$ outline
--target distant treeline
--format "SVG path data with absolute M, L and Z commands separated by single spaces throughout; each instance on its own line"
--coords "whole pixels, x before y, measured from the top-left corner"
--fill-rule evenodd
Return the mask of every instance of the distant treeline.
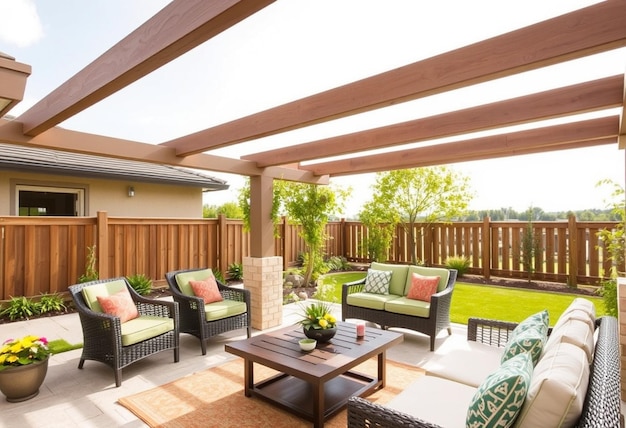
M 578 221 L 621 221 L 618 215 L 614 213 L 609 209 L 590 209 L 575 211 L 547 212 L 537 207 L 532 207 L 534 208 L 519 212 L 511 208 L 504 208 L 493 210 L 487 210 L 471 211 L 465 216 L 458 221 L 481 221 L 488 216 L 493 221 L 504 221 L 513 220 L 528 221 L 531 213 L 530 221 L 549 221 L 566 220 L 573 213 Z

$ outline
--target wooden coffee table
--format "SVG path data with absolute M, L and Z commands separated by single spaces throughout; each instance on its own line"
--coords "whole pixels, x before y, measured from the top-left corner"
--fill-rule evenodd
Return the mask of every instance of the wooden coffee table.
M 338 323 L 338 331 L 334 338 L 326 344 L 318 343 L 317 348 L 309 353 L 301 351 L 297 341 L 304 337 L 301 326 L 295 325 L 240 341 L 225 345 L 225 351 L 244 358 L 245 396 L 258 396 L 314 423 L 314 427 L 321 428 L 327 418 L 343 408 L 351 396 L 365 396 L 385 386 L 386 360 L 386 349 L 403 341 L 403 335 L 396 332 L 366 327 L 365 337 L 356 339 L 356 325 L 347 323 Z M 377 376 L 372 376 L 350 370 L 374 356 L 378 359 Z M 279 372 L 276 376 L 254 383 L 254 362 L 269 367 Z

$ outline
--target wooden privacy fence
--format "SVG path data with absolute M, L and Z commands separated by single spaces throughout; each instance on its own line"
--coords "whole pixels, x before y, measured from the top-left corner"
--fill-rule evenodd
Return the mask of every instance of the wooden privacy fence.
M 166 273 L 171 270 L 206 266 L 218 269 L 225 275 L 230 264 L 239 263 L 249 254 L 249 234 L 243 230 L 242 220 L 227 219 L 222 216 L 217 219 L 177 219 L 108 217 L 105 212 L 99 212 L 97 217 L 0 217 L 1 244 L 0 249 L 0 301 L 15 296 L 34 296 L 44 293 L 65 292 L 84 272 L 89 247 L 96 246 L 97 269 L 101 278 L 145 274 L 160 284 Z M 521 248 L 522 236 L 527 226 L 525 222 L 492 222 L 487 218 L 481 222 L 467 222 L 448 224 L 416 225 L 415 234 L 418 238 L 415 249 L 418 260 L 426 265 L 443 266 L 449 256 L 464 256 L 470 260 L 470 272 L 488 277 L 495 276 L 526 278 Z M 615 229 L 617 222 L 578 222 L 573 216 L 566 222 L 536 222 L 532 224 L 534 234 L 541 240 L 540 249 L 533 259 L 533 279 L 567 283 L 571 285 L 596 283 L 609 272 L 611 265 L 608 254 L 596 235 L 601 229 Z M 367 229 L 360 222 L 342 221 L 328 223 L 326 254 L 345 257 L 349 262 L 370 262 L 366 249 Z M 275 255 L 282 256 L 285 269 L 296 264 L 305 247 L 299 235 L 299 228 L 282 219 L 275 242 Z M 412 247 L 403 228 L 398 226 L 387 260 L 393 263 L 410 263 Z

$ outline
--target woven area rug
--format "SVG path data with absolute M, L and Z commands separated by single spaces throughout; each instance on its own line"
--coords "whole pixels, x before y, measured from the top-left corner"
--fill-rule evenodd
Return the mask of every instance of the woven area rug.
M 193 374 L 164 385 L 126 397 L 120 398 L 118 402 L 136 415 L 151 427 L 187 427 L 235 427 L 240 428 L 270 426 L 277 428 L 311 427 L 311 423 L 287 412 L 257 397 L 247 398 L 243 394 L 244 376 L 243 359 L 237 359 L 222 365 Z M 387 360 L 387 386 L 368 396 L 368 400 L 382 404 L 387 402 L 425 372 L 421 369 Z M 344 409 L 325 422 L 325 428 L 347 427 L 347 411 Z M 376 374 L 376 359 L 371 359 L 353 370 L 372 375 Z M 255 380 L 266 378 L 276 373 L 271 369 L 255 364 Z

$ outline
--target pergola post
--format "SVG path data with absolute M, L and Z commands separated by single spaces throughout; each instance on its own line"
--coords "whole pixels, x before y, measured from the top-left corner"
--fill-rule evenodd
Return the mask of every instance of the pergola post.
M 243 257 L 243 280 L 245 288 L 251 291 L 251 324 L 253 328 L 261 330 L 281 325 L 282 321 L 282 257 L 274 255 L 274 227 L 272 219 L 273 187 L 273 180 L 270 176 L 251 176 L 250 183 L 250 257 Z

